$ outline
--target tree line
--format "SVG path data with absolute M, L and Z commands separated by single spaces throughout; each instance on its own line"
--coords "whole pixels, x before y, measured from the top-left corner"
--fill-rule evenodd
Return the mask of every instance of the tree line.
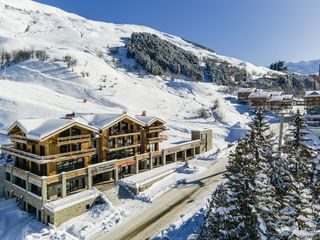
M 239 140 L 234 152 L 230 156 L 229 163 L 225 176 L 227 181 L 219 185 L 210 198 L 203 225 L 198 239 L 232 240 L 239 239 L 320 239 L 320 202 L 319 198 L 320 182 L 320 164 L 315 151 L 305 144 L 305 123 L 302 115 L 298 111 L 293 117 L 283 146 L 279 149 L 271 132 L 269 124 L 265 119 L 262 111 L 258 111 L 250 124 L 250 130 L 246 137 Z

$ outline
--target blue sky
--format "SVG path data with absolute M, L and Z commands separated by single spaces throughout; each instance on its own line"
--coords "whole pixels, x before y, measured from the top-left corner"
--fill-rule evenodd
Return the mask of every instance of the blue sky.
M 145 25 L 167 33 L 180 36 L 213 48 L 217 53 L 242 59 L 260 65 L 268 65 L 272 62 L 280 59 L 293 61 L 308 60 L 320 58 L 320 33 L 318 23 L 320 23 L 320 0 L 314 0 L 156 0 L 41 0 L 37 1 L 58 7 L 90 19 L 118 23 L 128 23 Z

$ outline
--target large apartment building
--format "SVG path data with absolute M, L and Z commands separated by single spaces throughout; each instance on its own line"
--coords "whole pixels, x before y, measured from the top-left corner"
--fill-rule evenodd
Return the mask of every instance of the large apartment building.
M 107 187 L 113 184 L 120 178 L 124 177 L 164 165 L 171 160 L 176 161 L 178 156 L 182 156 L 182 160 L 211 149 L 212 145 L 211 141 L 212 135 L 211 131 L 202 131 L 193 132 L 193 141 L 186 145 L 175 148 L 171 148 L 169 152 L 160 149 L 160 143 L 167 138 L 161 134 L 165 129 L 165 122 L 159 118 L 142 116 L 131 117 L 126 114 L 88 114 L 80 116 L 74 116 L 69 119 L 29 119 L 17 121 L 7 130 L 13 145 L 1 146 L 1 151 L 14 157 L 14 162 L 1 165 L 4 172 L 4 189 L 6 198 L 16 198 L 18 205 L 25 210 L 35 215 L 42 222 L 57 225 L 84 212 L 97 201 L 99 193 L 94 187 Z

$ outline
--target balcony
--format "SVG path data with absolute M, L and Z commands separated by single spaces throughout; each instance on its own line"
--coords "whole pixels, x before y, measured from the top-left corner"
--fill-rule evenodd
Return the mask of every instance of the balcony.
M 147 139 L 147 143 L 151 144 L 152 143 L 160 142 L 165 141 L 168 139 L 167 136 L 161 135 L 161 136 L 149 138 Z
M 96 153 L 96 149 L 94 148 L 87 149 L 76 151 L 51 155 L 43 156 L 41 156 L 24 151 L 13 148 L 14 147 L 1 146 L 1 149 L 4 153 L 9 154 L 13 156 L 25 159 L 31 161 L 39 163 L 44 163 L 53 162 L 75 158 L 85 157 L 95 155 Z
M 57 139 L 57 143 L 59 146 L 64 145 L 70 144 L 74 144 L 86 142 L 90 142 L 91 140 L 91 135 L 89 134 L 85 134 L 87 135 L 79 135 L 63 137 L 60 137 Z
M 116 132 L 117 133 L 113 132 L 113 133 L 107 137 L 111 138 L 114 138 L 127 136 L 134 135 L 140 135 L 140 132 L 138 131 L 130 130 L 126 130 L 128 131 Z
M 15 134 L 11 135 L 10 136 L 12 142 L 17 142 L 25 144 L 27 144 L 27 139 L 25 136 L 17 135 L 13 135 Z
M 125 149 L 137 147 L 141 146 L 141 144 L 131 144 L 129 145 L 125 145 L 114 147 L 103 147 L 103 150 L 109 152 L 111 152 Z
M 147 128 L 148 132 L 151 133 L 156 132 L 160 132 L 166 130 L 165 126 L 151 126 Z
M 12 175 L 17 176 L 22 179 L 25 180 L 30 179 L 28 180 L 36 185 L 41 186 L 42 179 L 43 178 L 27 171 L 25 171 L 21 169 L 14 166 L 8 165 L 3 165 L 3 170 L 6 172 L 11 173 L 11 168 L 12 170 Z

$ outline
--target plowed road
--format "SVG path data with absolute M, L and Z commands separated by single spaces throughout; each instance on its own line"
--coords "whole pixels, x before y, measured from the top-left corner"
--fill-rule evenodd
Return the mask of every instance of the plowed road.
M 96 240 L 100 239 L 115 240 L 140 240 L 149 239 L 157 234 L 169 224 L 176 220 L 181 214 L 185 214 L 186 209 L 192 208 L 192 204 L 196 201 L 204 198 L 210 194 L 216 186 L 220 183 L 223 178 L 223 174 L 227 163 L 227 159 L 220 159 L 217 163 L 202 173 L 189 180 L 184 184 L 177 188 L 174 188 L 158 198 L 138 215 L 136 214 L 114 228 L 109 233 L 101 232 L 90 238 Z

